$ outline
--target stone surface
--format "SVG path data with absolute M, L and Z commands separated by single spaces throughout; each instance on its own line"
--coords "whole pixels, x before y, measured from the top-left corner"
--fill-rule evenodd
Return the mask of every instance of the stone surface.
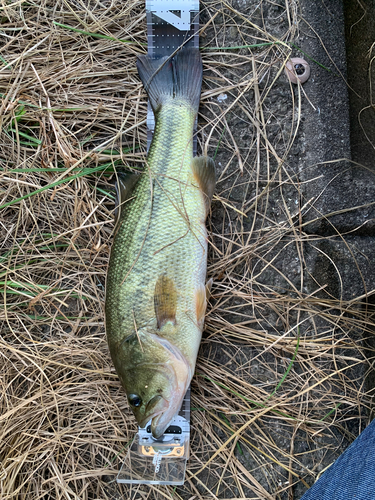
M 375 138 L 375 112 L 371 105 L 375 98 L 374 89 L 371 83 L 375 81 L 375 68 L 370 59 L 375 55 L 374 49 L 375 17 L 375 0 L 370 0 L 360 3 L 355 0 L 344 0 L 346 45 L 349 104 L 351 131 L 350 129 L 352 159 L 375 172 L 374 156 Z
M 305 154 L 299 158 L 300 178 L 303 183 L 302 192 L 302 205 L 307 204 L 303 218 L 305 232 L 323 235 L 334 235 L 338 232 L 355 231 L 361 235 L 374 235 L 375 208 L 374 203 L 375 179 L 374 170 L 366 168 L 361 157 L 351 158 L 349 103 L 347 76 L 343 5 L 341 1 L 333 0 L 326 5 L 319 2 L 302 2 L 302 11 L 303 17 L 317 35 L 316 37 L 304 36 L 302 27 L 300 39 L 296 42 L 300 47 L 324 68 L 311 60 L 312 76 L 304 86 L 308 99 L 304 100 L 302 110 L 303 120 L 302 131 L 304 136 Z M 369 65 L 364 54 L 362 60 L 364 64 Z M 358 127 L 352 119 L 352 130 Z M 350 97 L 354 99 L 355 93 L 351 91 Z M 356 10 L 361 10 L 358 2 Z M 351 11 L 356 7 L 351 4 Z

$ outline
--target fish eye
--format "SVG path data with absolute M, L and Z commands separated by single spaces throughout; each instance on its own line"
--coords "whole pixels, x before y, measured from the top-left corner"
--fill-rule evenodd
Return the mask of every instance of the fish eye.
M 128 397 L 129 404 L 135 407 L 137 407 L 141 406 L 142 402 L 142 400 L 138 395 L 134 394 L 130 394 Z

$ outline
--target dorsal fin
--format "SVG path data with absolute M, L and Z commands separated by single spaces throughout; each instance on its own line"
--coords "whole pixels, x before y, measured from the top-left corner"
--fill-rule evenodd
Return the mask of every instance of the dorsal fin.
M 216 183 L 215 174 L 215 165 L 213 160 L 208 157 L 202 156 L 193 158 L 192 169 L 194 177 L 198 184 L 200 189 L 204 194 L 205 196 L 206 214 L 208 214 Z
M 117 172 L 117 179 L 115 183 L 116 194 L 115 207 L 115 226 L 120 218 L 122 204 L 131 197 L 131 193 L 140 176 L 137 174 L 130 172 Z
M 177 297 L 177 291 L 173 280 L 169 278 L 163 273 L 158 279 L 155 286 L 154 301 L 154 305 L 158 328 L 161 328 L 168 322 L 176 323 Z

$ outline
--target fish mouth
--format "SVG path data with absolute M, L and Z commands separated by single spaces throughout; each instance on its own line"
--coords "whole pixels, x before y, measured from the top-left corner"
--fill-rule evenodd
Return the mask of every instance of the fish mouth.
M 150 400 L 147 404 L 145 411 L 145 415 L 138 423 L 141 428 L 144 428 L 149 421 L 163 414 L 169 407 L 169 402 L 162 397 L 161 395 L 157 395 Z
M 162 413 L 158 415 L 153 417 L 151 425 L 151 429 L 152 435 L 155 439 L 159 439 L 164 433 L 170 424 L 171 420 L 172 419 L 174 415 L 170 418 L 168 415 L 167 419 L 165 413 Z
M 165 410 L 154 415 L 152 419 L 151 425 L 151 429 L 152 435 L 155 439 L 159 439 L 164 433 L 171 423 L 172 420 L 180 410 L 182 403 L 184 397 L 186 392 L 186 388 L 176 396 L 173 401 L 169 402 L 168 406 Z
M 140 427 L 144 428 L 151 419 L 151 431 L 152 435 L 155 439 L 159 439 L 164 433 L 179 410 L 181 406 L 183 398 L 185 395 L 185 390 L 182 393 L 178 395 L 178 401 L 175 397 L 173 402 L 166 401 L 161 395 L 156 396 L 150 400 L 146 407 L 146 415 L 138 422 Z

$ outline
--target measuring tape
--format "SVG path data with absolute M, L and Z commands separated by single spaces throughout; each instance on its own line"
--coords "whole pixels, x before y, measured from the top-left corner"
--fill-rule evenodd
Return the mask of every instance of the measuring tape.
M 199 48 L 199 1 L 195 0 L 188 1 L 184 0 L 146 0 L 147 23 L 148 53 L 152 58 L 158 58 L 171 55 L 182 46 Z M 155 126 L 154 114 L 151 107 L 150 103 L 148 103 L 147 124 L 147 140 L 149 149 L 151 142 Z M 190 420 L 190 386 L 184 399 L 179 415 L 185 419 L 189 424 Z M 194 132 L 193 137 L 193 152 L 196 153 L 196 146 L 197 142 L 196 135 Z M 184 424 L 185 432 L 187 430 Z M 190 427 L 188 431 L 190 434 Z
M 146 0 L 147 23 L 148 53 L 152 58 L 157 58 L 172 55 L 180 46 L 199 48 L 199 1 L 193 0 L 189 1 L 175 0 Z M 148 103 L 147 124 L 147 145 L 149 150 L 155 125 L 155 121 L 153 112 L 150 103 Z M 196 136 L 194 133 L 193 138 L 193 151 L 196 155 Z
M 189 387 L 179 412 L 174 418 L 162 437 L 158 440 L 154 439 L 151 433 L 151 421 L 143 428 L 138 428 L 138 432 L 128 451 L 125 461 L 117 477 L 117 482 L 131 484 L 156 484 L 183 485 L 185 476 L 186 464 L 189 454 L 190 428 L 190 387 Z M 172 55 L 182 46 L 199 48 L 199 0 L 146 0 L 148 47 L 148 53 L 153 59 Z M 154 115 L 149 102 L 148 104 L 147 121 L 147 146 L 150 147 L 155 125 Z M 193 151 L 196 155 L 196 134 L 193 133 Z

